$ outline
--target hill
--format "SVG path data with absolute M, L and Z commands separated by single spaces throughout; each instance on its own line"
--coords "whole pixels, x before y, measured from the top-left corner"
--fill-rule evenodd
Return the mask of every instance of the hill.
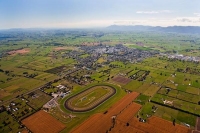
M 165 27 L 155 26 L 157 27 L 151 26 L 135 25 L 136 26 L 124 25 L 110 25 L 112 26 L 108 26 L 107 29 L 111 30 L 126 31 L 155 31 L 168 32 L 183 33 L 200 33 L 200 27 L 198 26 L 173 26 Z

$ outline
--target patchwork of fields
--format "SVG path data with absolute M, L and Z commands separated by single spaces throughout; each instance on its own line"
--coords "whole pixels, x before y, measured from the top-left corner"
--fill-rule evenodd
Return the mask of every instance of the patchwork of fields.
M 64 35 L 59 35 L 38 37 L 38 33 L 32 33 L 33 37 L 24 38 L 24 40 L 18 41 L 13 46 L 13 39 L 7 38 L 0 40 L 1 49 L 0 50 L 0 132 L 4 133 L 13 132 L 21 132 L 30 130 L 32 132 L 59 132 L 63 133 L 70 132 L 142 132 L 162 133 L 179 132 L 183 133 L 192 131 L 199 132 L 200 102 L 200 67 L 199 62 L 170 59 L 166 56 L 178 52 L 185 55 L 200 56 L 199 46 L 200 42 L 199 36 L 193 35 L 166 33 L 139 33 L 135 32 L 131 33 L 105 33 L 101 36 L 97 37 L 101 43 L 94 42 L 93 32 L 83 35 L 79 35 L 83 33 L 68 33 Z M 192 38 L 196 39 L 195 45 L 193 41 L 182 41 Z M 173 50 L 179 48 L 178 51 Z M 125 57 L 132 57 L 128 59 Z

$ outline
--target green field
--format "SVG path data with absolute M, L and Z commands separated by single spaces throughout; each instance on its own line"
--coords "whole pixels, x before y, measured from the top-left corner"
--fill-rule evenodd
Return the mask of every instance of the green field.
M 108 90 L 105 89 L 101 87 L 99 87 L 97 88 L 93 91 L 86 94 L 79 98 L 76 98 L 76 99 L 72 101 L 72 106 L 77 107 L 84 107 L 89 105 L 87 104 L 91 104 L 97 100 L 101 97 L 105 95 L 107 92 L 108 94 Z
M 147 120 L 152 114 L 171 121 L 175 119 L 178 124 L 185 123 L 190 124 L 194 129 L 196 118 L 200 113 L 200 67 L 199 62 L 184 61 L 173 59 L 169 59 L 167 55 L 178 53 L 189 56 L 200 57 L 200 37 L 196 34 L 192 34 L 149 32 L 128 32 L 83 30 L 79 31 L 62 30 L 58 31 L 50 30 L 43 33 L 42 35 L 40 31 L 27 32 L 23 31 L 8 32 L 6 35 L 11 37 L 7 38 L 0 38 L 0 104 L 8 109 L 12 102 L 18 104 L 12 107 L 18 111 L 10 111 L 17 118 L 15 119 L 6 111 L 0 112 L 0 132 L 18 132 L 24 130 L 20 127 L 20 121 L 29 115 L 33 114 L 36 110 L 40 110 L 44 104 L 53 98 L 50 94 L 55 93 L 59 95 L 55 98 L 59 106 L 53 107 L 49 111 L 54 117 L 65 123 L 67 128 L 62 131 L 63 133 L 68 132 L 79 125 L 89 117 L 94 114 L 104 112 L 123 97 L 129 91 L 139 92 L 140 96 L 134 101 L 142 105 L 142 109 L 138 113 L 139 116 Z M 108 85 L 116 88 L 116 94 L 111 97 L 92 110 L 83 113 L 67 110 L 64 106 L 66 100 L 86 90 L 90 87 L 99 85 Z M 121 44 L 129 49 L 135 48 L 144 51 L 157 51 L 166 54 L 165 56 L 159 54 L 149 57 L 137 62 L 131 62 L 128 60 L 123 60 L 117 59 L 109 61 L 117 55 L 108 52 L 101 54 L 92 53 L 93 49 L 88 53 L 80 47 L 84 45 L 95 46 L 99 43 L 98 48 L 106 46 L 107 48 Z M 109 91 L 98 86 L 94 91 L 81 95 L 72 101 L 73 107 L 85 107 L 97 101 L 102 97 L 106 95 Z M 137 79 L 133 79 L 127 84 L 121 84 L 117 82 L 113 82 L 112 78 L 119 76 L 128 78 L 138 72 Z M 8 55 L 7 52 L 24 48 L 30 51 L 25 54 Z M 138 79 L 146 71 L 150 72 L 143 81 L 138 81 Z M 173 104 L 163 104 L 165 100 L 173 102 Z M 65 85 L 65 89 L 58 88 L 59 85 Z M 118 50 L 118 55 L 123 55 L 123 51 Z M 92 64 L 89 68 L 87 65 L 88 62 Z M 45 86 L 42 91 L 37 89 Z M 75 116 L 72 120 L 69 115 Z M 92 60 L 93 56 L 95 59 L 98 55 L 97 59 Z M 165 88 L 170 88 L 170 92 Z M 157 109 L 152 109 L 154 105 Z M 28 95 L 34 92 L 34 95 Z M 59 96 L 64 93 L 64 96 Z M 79 63 L 83 60 L 82 64 Z

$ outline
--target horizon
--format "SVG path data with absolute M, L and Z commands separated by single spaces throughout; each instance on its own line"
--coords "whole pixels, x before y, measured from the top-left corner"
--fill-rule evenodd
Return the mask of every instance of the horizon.
M 171 26 L 200 26 L 200 10 L 197 5 L 200 5 L 200 1 L 196 0 L 192 1 L 186 0 L 185 1 L 179 0 L 170 0 L 166 1 L 154 0 L 143 2 L 136 0 L 108 0 L 110 1 L 102 0 L 96 0 L 95 2 L 91 0 L 86 0 L 84 1 L 78 0 L 29 0 L 31 1 L 21 0 L 15 1 L 9 0 L 2 0 L 0 3 L 0 29 L 16 29 L 39 28 L 43 28 L 72 29 L 102 28 L 107 27 L 111 25 L 128 25 L 135 26 L 133 25 L 156 26 L 166 27 Z
M 125 26 L 129 27 L 129 26 L 133 27 L 137 26 L 150 27 L 155 27 L 153 28 L 158 27 L 164 28 L 173 27 L 200 27 L 200 26 L 195 26 L 197 25 L 192 26 L 188 25 L 184 26 L 177 25 L 169 26 L 158 26 L 142 25 L 120 25 L 112 24 L 114 25 L 110 25 L 103 27 L 81 27 L 83 28 L 75 27 L 68 28 L 62 27 L 64 28 L 60 27 L 62 28 L 56 27 L 39 27 L 23 28 L 12 28 L 4 29 L 0 29 L 0 31 L 7 30 L 63 30 L 67 29 L 76 30 L 82 30 L 97 29 L 104 29 L 108 28 L 112 26 L 118 26 L 127 27 Z

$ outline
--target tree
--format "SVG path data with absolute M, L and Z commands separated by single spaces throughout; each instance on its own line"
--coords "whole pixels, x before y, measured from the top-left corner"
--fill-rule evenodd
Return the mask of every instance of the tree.
M 0 72 L 4 72 L 3 69 L 0 69 Z
M 175 126 L 175 118 L 173 121 L 173 125 Z

